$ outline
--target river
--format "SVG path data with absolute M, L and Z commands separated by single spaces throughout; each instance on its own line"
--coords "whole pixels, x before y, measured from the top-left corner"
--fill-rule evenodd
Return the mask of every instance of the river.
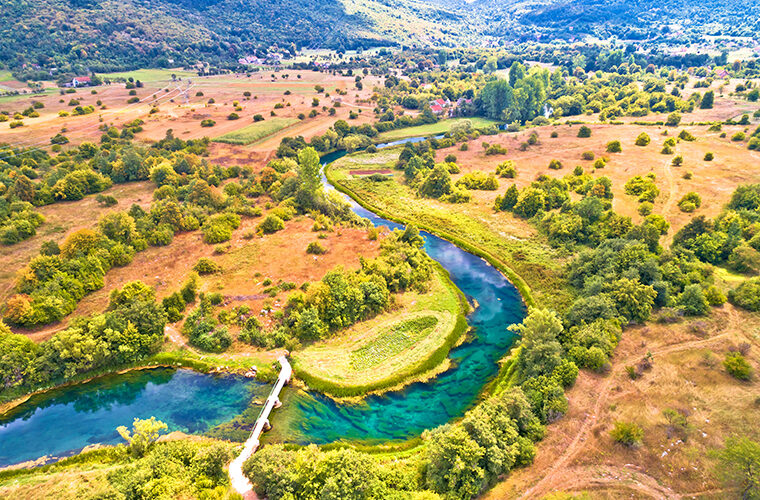
M 477 307 L 466 319 L 473 330 L 470 341 L 451 351 L 451 368 L 429 382 L 412 384 L 399 391 L 370 396 L 358 403 L 337 402 L 323 395 L 288 389 L 282 397 L 286 405 L 275 413 L 269 440 L 319 444 L 342 440 L 372 442 L 407 439 L 459 417 L 475 404 L 482 387 L 498 372 L 498 361 L 508 350 L 515 337 L 506 327 L 523 320 L 525 308 L 518 291 L 498 270 L 483 260 L 434 235 L 422 232 L 427 253 L 449 271 L 452 280 Z M 205 375 L 185 370 L 159 369 L 105 377 L 81 385 L 54 390 L 31 399 L 0 421 L 0 467 L 46 455 L 58 456 L 72 453 L 94 443 L 112 444 L 121 441 L 114 429 L 120 425 L 130 425 L 133 418 L 155 416 L 168 424 L 170 430 L 200 433 L 239 414 L 252 398 L 265 397 L 269 388 L 261 383 L 231 376 Z M 401 228 L 399 224 L 383 219 L 346 198 L 355 212 L 378 226 Z M 323 163 L 334 161 L 346 153 L 339 152 L 324 156 Z

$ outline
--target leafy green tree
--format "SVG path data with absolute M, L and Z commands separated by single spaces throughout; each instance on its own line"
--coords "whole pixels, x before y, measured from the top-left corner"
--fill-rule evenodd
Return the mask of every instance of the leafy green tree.
M 117 428 L 117 432 L 128 442 L 128 448 L 131 454 L 136 457 L 143 457 L 149 450 L 152 445 L 158 438 L 161 432 L 167 430 L 168 426 L 164 422 L 157 420 L 154 416 L 149 419 L 141 419 L 135 418 L 133 422 L 132 431 L 128 430 L 126 426 L 121 426 Z
M 520 351 L 517 362 L 517 370 L 523 380 L 532 377 L 551 374 L 562 361 L 562 347 L 558 339 L 563 330 L 563 326 L 557 314 L 546 309 L 532 309 L 521 324 L 509 328 L 521 336 Z
M 437 164 L 423 181 L 418 189 L 420 196 L 437 199 L 447 194 L 451 193 L 453 185 L 447 168 L 442 164 Z
M 302 186 L 310 195 L 314 196 L 321 189 L 320 168 L 320 161 L 319 156 L 314 148 L 308 147 L 301 150 L 298 154 L 299 169 L 298 174 Z
M 716 472 L 726 484 L 737 489 L 741 499 L 752 500 L 760 499 L 760 444 L 745 437 L 731 437 L 726 440 L 724 448 L 717 453 L 718 461 Z
M 654 300 L 657 294 L 651 285 L 646 285 L 634 280 L 627 278 L 622 278 L 611 284 L 610 295 L 615 302 L 618 312 L 629 321 L 638 322 L 644 322 L 649 318 L 654 304 Z
M 678 303 L 686 315 L 693 316 L 703 315 L 707 313 L 709 309 L 709 305 L 701 286 L 697 284 L 693 284 L 685 287 L 683 292 L 678 299 Z
M 480 492 L 486 479 L 485 471 L 479 465 L 487 452 L 460 426 L 452 426 L 446 425 L 425 433 L 422 437 L 427 441 L 426 456 L 429 463 L 425 477 L 426 485 L 434 491 L 444 493 L 448 499 L 470 499 Z
M 714 104 L 714 91 L 710 90 L 705 93 L 700 102 L 700 109 L 712 109 Z

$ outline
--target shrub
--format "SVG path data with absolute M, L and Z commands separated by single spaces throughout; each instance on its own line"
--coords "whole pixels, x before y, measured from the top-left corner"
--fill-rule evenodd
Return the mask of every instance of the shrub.
M 200 259 L 195 265 L 192 269 L 200 275 L 207 275 L 216 273 L 221 271 L 221 267 L 210 259 L 204 257 Z
M 641 444 L 643 437 L 643 429 L 635 423 L 632 423 L 617 421 L 610 433 L 613 440 L 624 445 L 631 447 L 637 446 Z
M 690 192 L 685 195 L 682 198 L 678 203 L 679 208 L 684 212 L 689 213 L 694 211 L 701 206 L 701 198 L 696 192 Z
M 595 154 L 591 151 L 586 151 L 582 153 L 581 157 L 583 160 L 587 160 L 590 161 L 595 159 Z
M 499 155 L 506 154 L 507 152 L 506 148 L 502 146 L 497 144 L 493 144 L 488 147 L 484 153 L 488 156 L 495 155 Z
M 592 132 L 590 128 L 584 125 L 582 126 L 581 126 L 578 132 L 577 137 L 582 138 L 586 138 L 590 137 Z
M 649 136 L 646 132 L 641 132 L 637 138 L 635 142 L 635 145 L 640 146 L 647 146 L 651 141 L 650 137 Z
M 714 158 L 714 154 L 711 152 L 707 152 L 704 157 L 704 161 L 712 161 Z
M 308 245 L 306 250 L 307 254 L 320 255 L 326 253 L 326 249 L 318 242 L 312 242 Z
M 670 114 L 666 120 L 665 125 L 667 126 L 674 127 L 680 124 L 682 118 L 680 114 L 676 112 L 674 112 Z
M 713 307 L 723 305 L 726 301 L 726 297 L 721 290 L 714 285 L 711 285 L 705 290 L 704 295 L 709 305 Z
M 512 160 L 508 160 L 501 163 L 497 166 L 496 173 L 499 177 L 506 178 L 512 178 L 516 177 L 516 171 L 515 164 Z
M 752 372 L 751 367 L 741 352 L 728 352 L 723 362 L 723 366 L 730 375 L 737 379 L 745 381 L 750 380 Z
M 622 152 L 622 148 L 621 143 L 619 140 L 609 141 L 606 147 L 606 151 L 610 153 L 617 153 Z
M 671 162 L 673 166 L 680 166 L 683 164 L 684 160 L 683 156 L 682 155 L 678 155 L 674 157 Z
M 743 282 L 736 288 L 729 292 L 728 298 L 731 303 L 739 307 L 752 311 L 760 311 L 760 278 L 753 278 Z
M 645 201 L 640 204 L 638 208 L 638 213 L 643 216 L 646 216 L 651 214 L 653 209 L 653 205 L 651 202 Z
M 271 234 L 283 229 L 284 229 L 284 223 L 282 219 L 276 215 L 270 214 L 258 225 L 258 229 L 265 234 Z
M 494 190 L 498 189 L 498 182 L 493 174 L 487 174 L 481 171 L 473 171 L 465 175 L 456 182 L 456 186 L 468 189 L 481 190 Z
M 738 131 L 740 132 L 736 132 L 731 138 L 731 141 L 738 142 L 744 141 L 746 138 L 746 136 L 744 132 Z
M 240 118 L 240 117 L 237 113 L 233 112 L 234 113 L 230 113 L 227 117 L 228 120 L 236 120 Z
M 217 123 L 212 119 L 205 119 L 201 121 L 200 125 L 205 128 L 212 127 Z
M 563 167 L 562 163 L 558 160 L 556 159 L 552 159 L 549 163 L 548 167 L 549 169 L 558 170 L 563 168 Z
M 593 165 L 595 169 L 600 169 L 605 168 L 606 164 L 606 162 L 603 158 L 599 158 L 595 160 L 594 165 Z
M 678 138 L 680 139 L 688 142 L 692 142 L 696 140 L 696 137 L 691 134 L 691 133 L 684 129 L 679 133 Z

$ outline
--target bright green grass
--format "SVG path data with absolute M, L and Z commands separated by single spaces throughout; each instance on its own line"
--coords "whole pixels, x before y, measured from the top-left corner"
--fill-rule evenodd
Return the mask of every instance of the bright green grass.
M 350 363 L 352 368 L 356 370 L 364 370 L 376 366 L 385 360 L 402 352 L 429 334 L 438 322 L 437 318 L 433 316 L 422 316 L 393 325 L 386 334 L 350 353 Z
M 0 104 L 7 103 L 11 103 L 24 100 L 32 100 L 52 94 L 58 91 L 55 89 L 45 89 L 44 92 L 36 94 L 29 93 L 25 94 L 13 95 L 0 96 Z
M 428 124 L 412 127 L 397 129 L 384 132 L 378 135 L 378 139 L 382 141 L 391 141 L 409 137 L 428 136 L 442 134 L 449 131 L 453 125 L 468 119 L 474 128 L 482 128 L 498 124 L 496 121 L 484 118 L 476 117 L 471 118 L 460 118 L 443 120 L 432 124 Z
M 10 71 L 6 70 L 0 70 L 0 81 L 7 81 L 12 80 L 14 79 Z
M 122 78 L 126 79 L 131 77 L 142 82 L 155 82 L 159 81 L 172 80 L 172 74 L 176 75 L 177 78 L 189 78 L 198 77 L 197 73 L 188 71 L 164 69 L 141 69 L 132 71 L 99 74 L 98 77 L 110 79 Z
M 312 389 L 343 397 L 364 395 L 369 392 L 395 387 L 435 368 L 444 362 L 450 350 L 465 332 L 467 327 L 465 316 L 468 306 L 463 296 L 440 266 L 436 266 L 428 291 L 424 293 L 409 291 L 395 298 L 399 307 L 369 320 L 358 323 L 329 339 L 312 344 L 291 355 L 296 375 Z
M 268 120 L 254 123 L 245 127 L 218 137 L 213 140 L 216 142 L 239 145 L 247 145 L 256 142 L 300 121 L 294 118 L 280 118 L 276 117 Z

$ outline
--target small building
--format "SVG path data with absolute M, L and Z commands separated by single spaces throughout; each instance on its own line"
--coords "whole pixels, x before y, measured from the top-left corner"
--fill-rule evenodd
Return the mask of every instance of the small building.
M 79 77 L 76 77 L 72 79 L 71 84 L 72 87 L 77 87 L 88 86 L 92 84 L 91 78 L 88 76 L 83 76 Z
M 444 109 L 440 104 L 435 103 L 430 106 L 431 111 L 435 114 L 439 115 L 443 113 Z

